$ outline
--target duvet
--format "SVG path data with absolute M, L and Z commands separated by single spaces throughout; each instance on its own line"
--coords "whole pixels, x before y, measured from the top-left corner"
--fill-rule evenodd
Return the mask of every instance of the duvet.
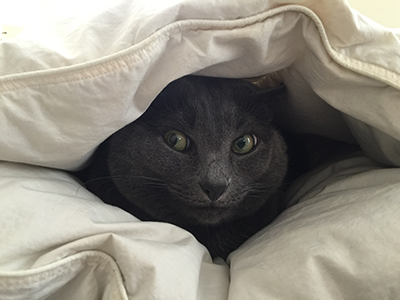
M 178 299 L 233 300 L 252 299 L 399 299 L 400 291 L 400 45 L 400 36 L 352 10 L 344 0 L 247 1 L 223 0 L 134 0 L 86 1 L 62 1 L 55 7 L 48 6 L 45 20 L 39 20 L 13 40 L 0 42 L 0 299 Z M 206 249 L 188 232 L 167 223 L 143 222 L 118 208 L 105 204 L 67 172 L 84 167 L 99 144 L 111 134 L 140 116 L 159 92 L 172 80 L 191 73 L 212 76 L 246 78 L 267 78 L 270 84 L 283 82 L 287 86 L 288 96 L 285 107 L 290 120 L 285 126 L 300 131 L 358 144 L 362 150 L 321 166 L 300 178 L 286 194 L 291 206 L 270 225 L 254 236 L 229 256 L 227 261 L 211 259 Z

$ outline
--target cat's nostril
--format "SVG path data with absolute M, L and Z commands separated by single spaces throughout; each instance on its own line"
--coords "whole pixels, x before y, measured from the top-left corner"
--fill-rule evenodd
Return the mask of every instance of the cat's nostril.
M 229 184 L 228 182 L 223 182 L 225 183 L 212 184 L 214 183 L 206 183 L 200 185 L 210 200 L 214 201 L 218 199 L 225 191 L 227 188 Z

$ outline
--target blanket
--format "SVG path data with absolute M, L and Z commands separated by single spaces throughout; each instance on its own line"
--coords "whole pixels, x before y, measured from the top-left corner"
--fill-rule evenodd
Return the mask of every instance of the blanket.
M 0 299 L 231 299 L 397 299 L 400 292 L 400 222 L 400 117 L 400 36 L 394 31 L 377 24 L 350 8 L 345 0 L 246 1 L 226 0 L 141 0 L 63 1 L 54 6 L 45 6 L 42 19 L 37 19 L 17 37 L 0 43 Z M 266 78 L 271 82 L 284 82 L 288 92 L 285 111 L 290 121 L 284 125 L 289 129 L 358 144 L 363 150 L 320 167 L 300 178 L 286 193 L 291 206 L 270 225 L 250 239 L 224 261 L 220 259 L 212 260 L 206 249 L 188 232 L 171 224 L 141 221 L 120 209 L 103 203 L 66 171 L 77 170 L 85 166 L 98 145 L 114 132 L 138 118 L 168 83 L 187 74 L 242 78 Z

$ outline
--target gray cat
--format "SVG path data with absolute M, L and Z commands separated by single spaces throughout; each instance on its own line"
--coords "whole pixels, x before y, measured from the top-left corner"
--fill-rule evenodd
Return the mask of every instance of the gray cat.
M 264 91 L 243 80 L 204 77 L 200 76 L 186 76 L 171 83 L 159 94 L 145 113 L 137 120 L 114 134 L 99 147 L 92 164 L 87 171 L 86 184 L 89 189 L 107 203 L 119 206 L 142 220 L 169 222 L 192 232 L 197 239 L 207 247 L 213 257 L 225 257 L 252 235 L 267 225 L 282 212 L 286 205 L 283 201 L 282 188 L 287 175 L 288 163 L 287 147 L 284 138 L 273 122 L 273 105 L 281 89 Z

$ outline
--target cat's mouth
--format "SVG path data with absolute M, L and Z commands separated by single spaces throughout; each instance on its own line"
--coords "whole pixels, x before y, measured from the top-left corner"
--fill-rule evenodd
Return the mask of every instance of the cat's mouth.
M 193 189 L 180 189 L 178 194 L 177 189 L 174 185 L 170 193 L 180 204 L 176 206 L 179 207 L 178 211 L 179 215 L 189 223 L 193 224 L 216 225 L 234 220 L 236 218 L 244 217 L 253 212 L 260 207 L 260 202 L 265 203 L 259 199 L 261 198 L 246 201 L 250 194 L 250 189 L 245 188 L 241 189 L 232 189 L 232 187 L 228 187 L 223 193 L 213 199 L 203 188 Z
M 185 216 L 189 217 L 189 222 L 192 223 L 208 225 L 217 225 L 228 221 L 232 221 L 236 217 L 241 214 L 237 212 L 243 213 L 243 209 L 240 208 L 243 206 L 242 199 L 235 201 L 234 200 L 228 201 L 208 201 L 192 203 L 185 203 L 186 208 L 184 212 Z
M 216 207 L 217 206 L 213 205 L 208 206 L 198 206 L 190 212 L 193 223 L 200 223 L 206 225 L 217 225 L 224 222 L 231 220 L 234 216 L 234 211 L 236 211 L 231 208 L 225 207 Z

